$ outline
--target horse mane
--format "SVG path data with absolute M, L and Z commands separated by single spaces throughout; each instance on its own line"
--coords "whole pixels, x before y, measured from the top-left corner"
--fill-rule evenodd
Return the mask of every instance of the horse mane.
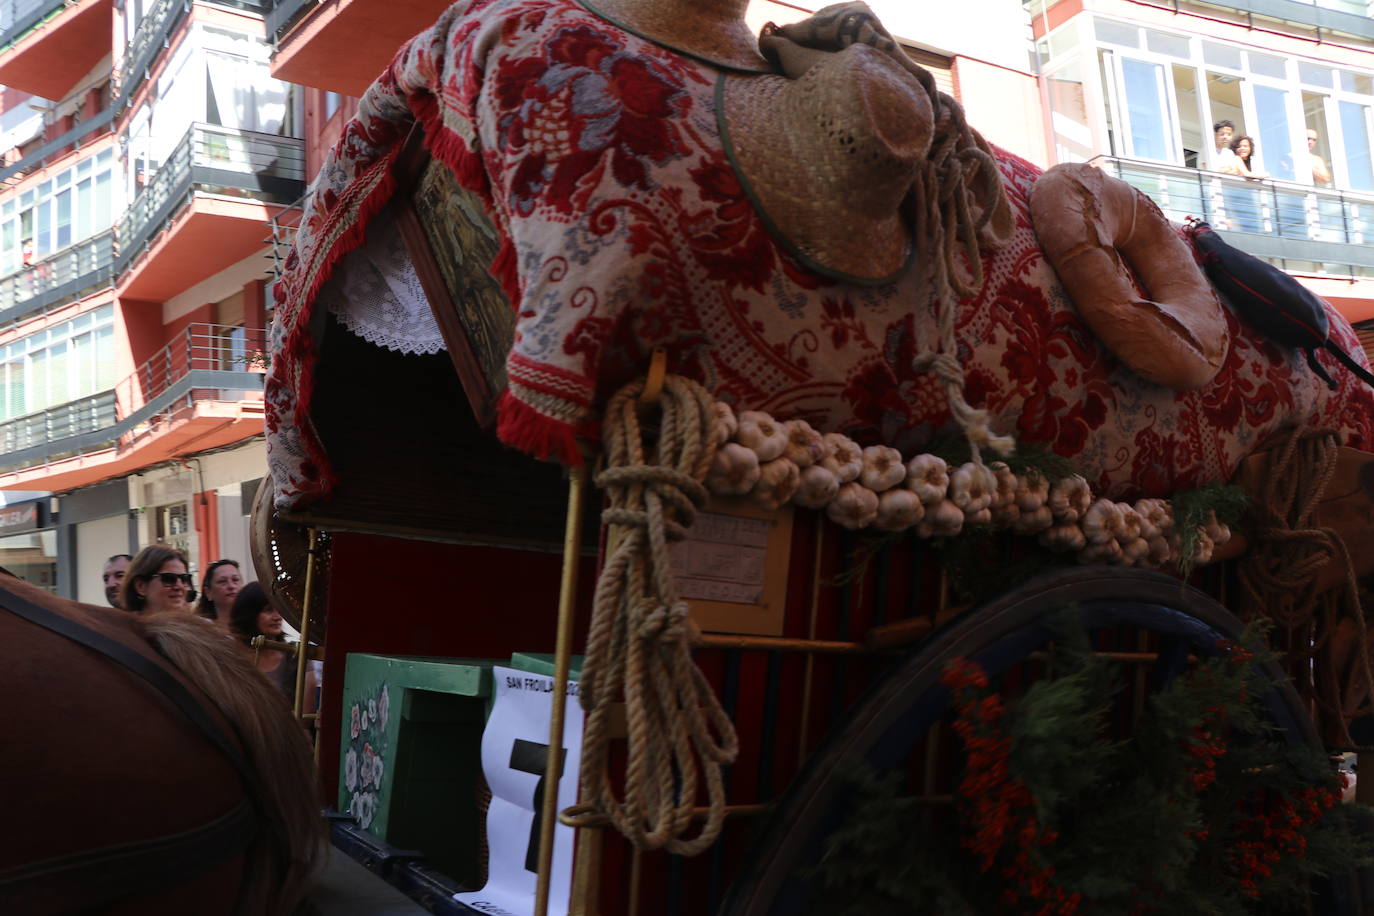
M 254 882 L 243 897 L 247 912 L 267 916 L 288 916 L 302 900 L 327 850 L 312 751 L 299 724 L 285 711 L 282 694 L 257 669 L 240 650 L 217 629 L 190 615 L 171 612 L 141 615 L 138 619 L 148 640 L 217 706 L 236 732 L 257 779 L 250 790 L 259 794 L 258 807 L 265 831 L 247 852 L 247 872 Z

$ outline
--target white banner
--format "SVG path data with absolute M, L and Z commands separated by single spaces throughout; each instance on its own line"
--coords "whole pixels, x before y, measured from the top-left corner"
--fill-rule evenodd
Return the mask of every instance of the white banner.
M 492 712 L 484 730 L 481 751 L 483 770 L 492 794 L 486 822 L 489 857 L 487 884 L 479 891 L 456 894 L 454 899 L 477 911 L 492 916 L 531 916 L 534 908 L 542 799 L 548 788 L 545 776 L 552 705 L 553 678 L 502 667 L 492 668 L 495 696 Z M 583 719 L 576 682 L 569 682 L 565 711 L 563 759 L 556 808 L 561 810 L 576 803 Z M 573 855 L 573 829 L 555 823 L 548 916 L 567 916 Z

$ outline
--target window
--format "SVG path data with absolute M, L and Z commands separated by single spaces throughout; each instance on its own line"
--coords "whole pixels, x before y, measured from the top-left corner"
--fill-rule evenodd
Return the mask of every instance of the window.
M 96 156 L 88 158 L 20 197 L 17 212 L 13 200 L 0 210 L 0 273 L 12 272 L 110 228 L 113 208 L 111 197 L 113 185 L 113 150 L 105 150 Z
M 0 414 L 9 419 L 82 398 L 113 387 L 114 330 L 113 326 L 114 310 L 112 305 L 106 305 L 78 317 L 12 342 L 0 350 Z

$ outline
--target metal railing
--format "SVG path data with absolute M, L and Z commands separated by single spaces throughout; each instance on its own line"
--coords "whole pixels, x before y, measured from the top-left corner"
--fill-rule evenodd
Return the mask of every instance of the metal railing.
M 0 5 L 0 50 L 8 48 L 41 23 L 67 6 L 65 0 L 1 0 Z
M 0 169 L 0 181 L 5 181 L 40 166 L 49 157 L 67 147 L 80 145 L 85 139 L 93 134 L 106 132 L 113 118 L 113 108 L 107 108 L 89 119 L 80 123 L 52 140 L 47 142 L 15 163 Z
M 71 455 L 112 447 L 127 437 L 133 437 L 160 418 L 201 401 L 242 400 L 245 394 L 261 391 L 264 377 L 263 355 L 267 331 L 199 323 L 188 326 L 115 388 L 0 423 L 0 469 L 20 468 Z
M 144 15 L 137 27 L 134 35 L 125 48 L 121 64 L 117 73 L 116 109 L 122 110 L 138 87 L 147 79 L 160 52 L 169 46 L 172 33 L 191 9 L 193 0 L 158 0 Z M 271 0 L 216 0 L 217 4 L 265 14 Z
M 1374 267 L 1374 204 L 1374 193 L 1337 190 L 1268 179 L 1247 179 L 1215 172 L 1137 160 L 1100 156 L 1093 163 L 1144 192 L 1176 223 L 1193 216 L 1211 223 L 1216 229 L 1247 234 L 1247 249 L 1258 255 L 1361 267 Z
M 196 191 L 225 194 L 284 204 L 298 199 L 306 190 L 303 140 L 202 124 L 194 124 L 161 168 L 152 177 L 133 202 L 118 225 L 116 273 L 122 273 L 156 233 L 168 223 Z
M 0 326 L 8 324 L 55 303 L 67 302 L 88 291 L 110 286 L 113 278 L 113 231 L 106 231 L 12 273 L 0 277 Z
M 132 38 L 125 49 L 121 64 L 116 75 L 117 85 L 116 108 L 121 110 L 126 106 L 131 95 L 148 76 L 153 62 L 159 51 L 166 47 L 171 32 L 190 10 L 192 0 L 159 0 L 142 17 Z
M 277 0 L 271 3 L 271 8 L 265 13 L 264 18 L 268 40 L 275 46 L 280 38 L 296 21 L 302 17 L 304 9 L 315 7 L 318 0 Z
M 78 438 L 114 425 L 117 420 L 115 391 L 109 390 L 5 422 L 0 424 L 0 463 L 8 464 L 8 458 L 11 454 L 44 447 L 49 444 Z
M 1370 14 L 1370 5 L 1360 0 L 1142 0 L 1148 4 L 1177 12 L 1181 5 L 1193 3 L 1203 6 L 1226 9 L 1310 27 L 1320 32 L 1336 32 L 1374 40 L 1374 20 Z M 1058 0 L 1029 0 L 1027 5 L 1034 15 L 1041 15 L 1041 7 L 1051 8 Z

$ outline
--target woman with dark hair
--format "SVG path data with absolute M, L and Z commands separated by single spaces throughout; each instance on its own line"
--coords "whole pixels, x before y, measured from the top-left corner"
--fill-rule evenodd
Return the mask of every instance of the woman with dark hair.
M 228 633 L 231 610 L 235 599 L 243 585 L 239 563 L 230 559 L 222 559 L 208 565 L 203 579 L 200 599 L 196 607 L 196 613 L 212 621 Z
M 260 635 L 277 642 L 285 642 L 284 625 L 281 615 L 271 604 L 262 586 L 255 581 L 244 586 L 238 592 L 228 616 L 229 626 L 233 634 L 247 644 Z M 261 648 L 256 651 L 256 663 L 259 670 L 282 691 L 289 700 L 294 700 L 296 666 L 294 654 L 271 648 Z M 305 712 L 314 711 L 316 681 L 313 666 L 307 663 L 306 675 Z
M 144 547 L 130 563 L 120 588 L 121 605 L 125 610 L 138 613 L 175 612 L 191 612 L 190 600 L 194 599 L 193 578 L 189 573 L 185 555 L 179 550 L 160 544 Z
M 1260 198 L 1260 192 L 1229 187 L 1224 196 L 1229 219 L 1229 228 L 1250 232 L 1261 232 L 1263 227 Z M 1269 177 L 1251 167 L 1257 145 L 1250 135 L 1240 135 L 1231 140 L 1229 148 L 1233 154 L 1221 168 L 1226 173 L 1248 179 L 1258 179 Z

